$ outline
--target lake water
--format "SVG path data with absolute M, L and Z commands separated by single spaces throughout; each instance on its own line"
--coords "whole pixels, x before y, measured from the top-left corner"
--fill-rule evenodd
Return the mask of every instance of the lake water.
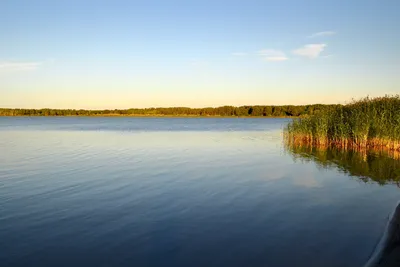
M 356 172 L 348 171 L 333 159 L 330 164 L 321 164 L 313 156 L 301 158 L 304 153 L 286 151 L 282 143 L 282 127 L 289 121 L 284 119 L 147 118 L 45 118 L 13 118 L 1 117 L 0 122 L 0 266 L 261 266 L 339 266 L 363 266 L 373 251 L 382 234 L 389 215 L 400 199 L 400 190 L 394 182 L 382 185 L 367 177 L 358 177 Z

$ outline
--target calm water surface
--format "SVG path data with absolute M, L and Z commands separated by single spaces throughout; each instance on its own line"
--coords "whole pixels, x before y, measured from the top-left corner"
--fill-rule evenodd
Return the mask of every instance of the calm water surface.
M 281 129 L 289 120 L 276 119 L 83 118 L 2 118 L 0 122 L 0 266 L 247 266 L 362 266 L 371 254 L 381 235 L 390 213 L 400 198 L 400 191 L 394 183 L 382 185 L 331 164 L 321 164 L 316 160 L 301 160 L 283 148 Z

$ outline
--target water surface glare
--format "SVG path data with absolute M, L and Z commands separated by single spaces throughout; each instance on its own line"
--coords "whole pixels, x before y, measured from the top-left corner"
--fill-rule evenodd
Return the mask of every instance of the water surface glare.
M 145 118 L 83 118 L 79 117 L 59 118 L 14 118 L 0 117 L 0 266 L 275 266 L 325 266 L 363 266 L 380 238 L 390 213 L 400 198 L 398 186 L 391 184 L 381 185 L 372 181 L 368 182 L 331 165 L 324 167 L 312 160 L 297 160 L 283 149 L 281 129 L 289 120 L 283 119 Z

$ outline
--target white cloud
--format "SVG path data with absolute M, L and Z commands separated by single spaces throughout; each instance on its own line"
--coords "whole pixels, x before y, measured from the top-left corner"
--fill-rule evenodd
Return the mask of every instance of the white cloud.
M 245 56 L 248 54 L 244 52 L 235 52 L 231 54 L 234 56 Z
M 336 32 L 332 31 L 321 31 L 323 32 L 318 32 L 313 34 L 307 37 L 311 38 L 320 37 L 331 36 L 336 34 Z
M 259 51 L 259 55 L 268 61 L 283 61 L 288 60 L 288 58 L 284 52 L 279 50 L 270 49 L 267 49 Z
M 21 71 L 34 70 L 38 68 L 42 63 L 40 62 L 16 62 L 4 61 L 0 61 L 0 70 L 1 72 L 14 71 Z
M 302 47 L 292 51 L 293 54 L 300 56 L 306 57 L 311 59 L 316 58 L 320 55 L 325 48 L 326 46 L 326 44 L 309 44 Z

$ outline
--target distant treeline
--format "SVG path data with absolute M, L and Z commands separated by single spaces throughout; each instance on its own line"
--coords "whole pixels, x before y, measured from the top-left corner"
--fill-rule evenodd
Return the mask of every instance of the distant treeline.
M 57 109 L 8 109 L 0 108 L 0 116 L 234 116 L 279 117 L 296 117 L 304 115 L 312 115 L 320 111 L 328 109 L 336 105 L 329 105 L 315 104 L 313 105 L 308 105 L 296 106 L 292 105 L 278 106 L 241 106 L 239 107 L 229 106 L 202 108 L 175 107 L 165 108 L 148 108 L 140 109 L 134 108 L 130 109 L 98 110 L 93 110 Z

